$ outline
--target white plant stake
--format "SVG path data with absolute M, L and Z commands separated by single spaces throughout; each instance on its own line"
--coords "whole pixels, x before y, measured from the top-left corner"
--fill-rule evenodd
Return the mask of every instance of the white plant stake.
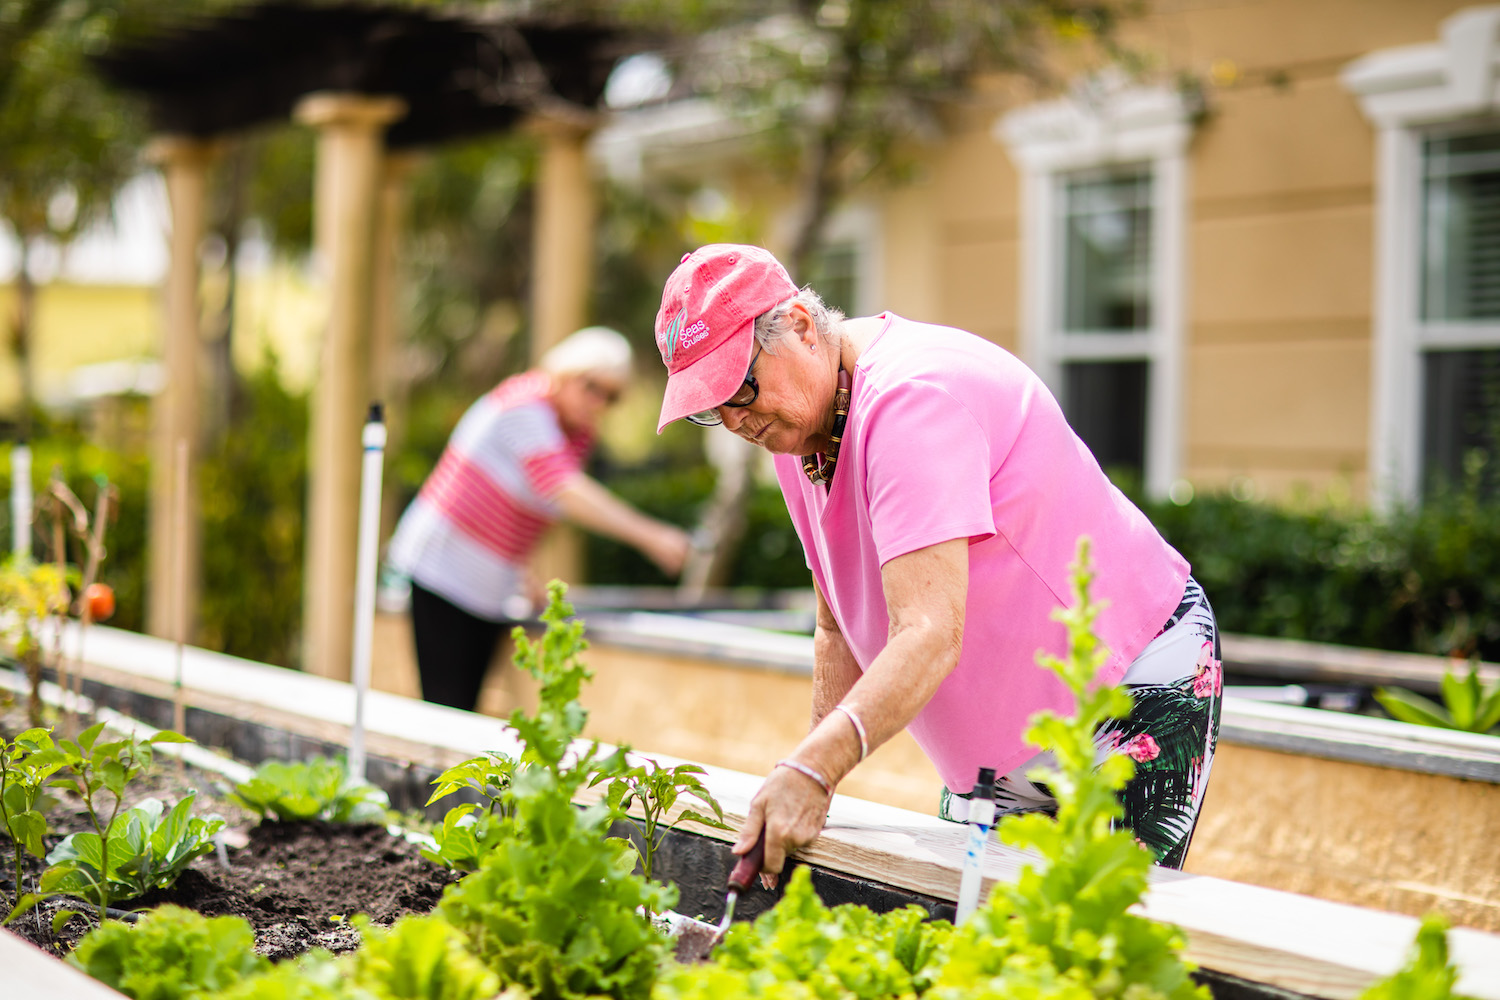
M 176 442 L 175 457 L 174 507 L 175 511 L 172 550 L 172 619 L 176 650 L 174 677 L 174 730 L 182 735 L 186 732 L 183 681 L 185 646 L 188 640 L 187 603 L 187 588 L 188 476 L 189 448 L 187 439 L 181 438 Z M 179 772 L 183 769 L 179 761 Z
M 364 451 L 360 499 L 352 663 L 351 673 L 355 691 L 355 711 L 348 756 L 348 779 L 354 782 L 364 782 L 366 766 L 364 709 L 370 678 L 370 663 L 377 578 L 378 538 L 381 503 L 383 454 L 387 438 L 381 403 L 372 403 L 362 438 Z
M 988 768 L 980 768 L 978 780 L 968 801 L 968 820 L 970 832 L 962 871 L 954 924 L 963 924 L 977 907 L 982 881 L 983 861 L 995 815 L 994 784 L 995 772 Z
M 30 446 L 24 442 L 18 442 L 11 451 L 11 506 L 13 533 L 13 554 L 18 562 L 29 560 L 31 556 L 31 529 L 33 513 L 32 472 L 32 456 Z

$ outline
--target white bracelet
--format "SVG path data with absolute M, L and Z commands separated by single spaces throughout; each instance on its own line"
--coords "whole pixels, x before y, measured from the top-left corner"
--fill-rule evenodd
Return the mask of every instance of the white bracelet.
M 789 759 L 778 760 L 776 766 L 790 768 L 804 775 L 813 780 L 831 797 L 833 793 L 833 785 L 817 771 L 812 768 L 797 761 Z
M 841 703 L 834 706 L 834 710 L 844 713 L 852 723 L 857 733 L 860 746 L 860 752 L 859 761 L 863 761 L 868 755 L 869 750 L 866 731 L 861 719 L 849 708 Z

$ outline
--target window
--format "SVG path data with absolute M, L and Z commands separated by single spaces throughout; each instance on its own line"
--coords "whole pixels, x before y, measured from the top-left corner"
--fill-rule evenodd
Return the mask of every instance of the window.
M 1134 168 L 1129 171 L 1075 175 L 1061 178 L 1062 321 L 1057 344 L 1062 376 L 1060 401 L 1072 426 L 1107 471 L 1124 470 L 1138 479 L 1145 473 L 1151 315 L 1151 188 L 1149 171 Z
M 1377 237 L 1370 471 L 1372 498 L 1381 506 L 1418 499 L 1438 481 L 1460 482 L 1476 458 L 1486 461 L 1485 488 L 1500 490 L 1500 485 L 1500 340 L 1500 107 L 1490 73 L 1500 48 L 1500 5 L 1462 9 L 1442 22 L 1439 42 L 1373 52 L 1345 68 L 1343 81 L 1377 130 Z
M 1087 97 L 1047 102 L 1006 114 L 995 127 L 1021 171 L 1021 354 L 1059 399 L 1072 426 L 1106 470 L 1129 469 L 1152 495 L 1166 496 L 1179 471 L 1180 455 L 1181 370 L 1186 179 L 1185 154 L 1195 110 L 1182 93 L 1166 88 L 1137 88 L 1104 79 L 1082 88 Z
M 834 243 L 825 245 L 813 253 L 808 281 L 828 306 L 838 309 L 851 316 L 860 314 L 856 304 L 859 300 L 859 256 L 857 246 L 851 243 Z
M 1440 482 L 1461 483 L 1466 479 L 1466 466 L 1479 461 L 1489 474 L 1484 477 L 1491 490 L 1497 482 L 1491 465 L 1500 455 L 1500 303 L 1500 130 L 1425 139 L 1423 145 L 1421 299 L 1421 322 L 1417 337 L 1422 349 L 1422 469 L 1424 490 Z M 1493 346 L 1473 346 L 1475 338 L 1492 340 Z

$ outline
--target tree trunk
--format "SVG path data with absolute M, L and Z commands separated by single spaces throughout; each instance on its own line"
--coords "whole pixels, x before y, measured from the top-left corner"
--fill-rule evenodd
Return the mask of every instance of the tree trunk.
M 17 418 L 18 440 L 29 442 L 32 436 L 32 416 L 35 403 L 34 381 L 32 368 L 31 345 L 35 311 L 36 287 L 29 270 L 31 240 L 26 234 L 20 234 L 20 256 L 16 279 L 16 305 L 12 331 L 13 345 L 18 368 L 20 387 L 19 413 Z
M 828 120 L 819 127 L 808 152 L 809 162 L 804 175 L 801 214 L 789 256 L 790 273 L 796 283 L 806 285 L 825 224 L 838 197 L 840 188 L 839 161 L 844 151 L 843 127 L 851 100 L 860 83 L 859 45 L 864 28 L 852 20 L 843 37 L 842 67 L 831 83 L 833 103 Z M 700 540 L 685 565 L 679 587 L 686 597 L 701 598 L 708 588 L 728 585 L 730 572 L 746 529 L 746 513 L 755 482 L 751 470 L 754 452 L 747 448 L 728 453 L 717 464 L 719 476 L 698 532 Z

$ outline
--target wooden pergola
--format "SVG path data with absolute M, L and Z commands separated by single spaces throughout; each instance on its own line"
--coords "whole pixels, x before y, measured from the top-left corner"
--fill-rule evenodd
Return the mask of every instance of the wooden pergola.
M 148 631 L 160 636 L 191 635 L 199 588 L 200 534 L 196 495 L 200 429 L 199 243 L 204 236 L 206 177 L 220 139 L 267 122 L 294 119 L 317 129 L 314 238 L 329 309 L 312 400 L 304 594 L 303 669 L 326 676 L 347 678 L 350 666 L 361 428 L 369 401 L 388 397 L 397 335 L 395 248 L 400 236 L 411 150 L 454 139 L 518 127 L 532 128 L 542 145 L 533 263 L 532 322 L 534 350 L 544 349 L 584 323 L 595 204 L 584 148 L 609 74 L 620 57 L 639 47 L 638 39 L 616 26 L 592 22 L 459 16 L 364 4 L 310 5 L 273 0 L 212 18 L 181 23 L 117 44 L 95 61 L 106 79 L 147 99 L 156 136 L 150 154 L 165 176 L 172 219 L 166 298 L 165 389 L 155 402 L 148 603 Z M 174 511 L 174 466 L 185 440 L 188 503 Z M 178 523 L 186 537 L 181 558 L 169 558 Z M 174 595 L 181 595 L 187 614 L 174 623 Z

